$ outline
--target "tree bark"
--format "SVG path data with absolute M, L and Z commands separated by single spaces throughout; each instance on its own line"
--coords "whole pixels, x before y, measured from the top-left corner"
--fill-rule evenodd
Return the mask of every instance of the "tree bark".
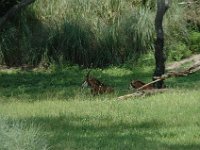
M 153 76 L 153 80 L 157 79 L 162 76 L 165 72 L 165 63 L 166 59 L 164 51 L 164 33 L 162 24 L 163 22 L 163 18 L 166 12 L 169 7 L 169 0 L 157 0 L 157 12 L 155 20 L 155 25 L 156 35 L 157 37 L 155 43 L 155 57 L 156 65 L 155 70 Z M 160 81 L 155 83 L 154 86 L 154 87 L 158 88 L 162 88 L 164 84 L 164 81 L 162 80 Z
M 0 19 L 0 31 L 2 29 L 4 24 L 8 21 L 8 19 L 15 15 L 16 13 L 24 7 L 25 7 L 34 2 L 36 1 L 34 0 L 22 0 L 20 3 L 15 5 L 7 11 L 7 13 L 1 18 Z

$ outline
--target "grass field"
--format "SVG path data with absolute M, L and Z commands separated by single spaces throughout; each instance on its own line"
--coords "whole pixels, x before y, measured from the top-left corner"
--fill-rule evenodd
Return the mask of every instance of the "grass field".
M 1 141 L 0 149 L 18 150 L 27 149 L 49 149 L 54 150 L 83 149 L 87 150 L 92 149 L 114 150 L 119 149 L 144 150 L 171 150 L 200 150 L 200 144 L 200 72 L 185 77 L 166 80 L 166 84 L 171 89 L 165 93 L 136 99 L 131 98 L 124 101 L 116 100 L 117 96 L 132 92 L 128 89 L 129 83 L 132 79 L 139 79 L 146 82 L 151 80 L 152 68 L 137 68 L 131 69 L 124 67 L 112 67 L 105 69 L 96 69 L 92 71 L 92 74 L 106 83 L 115 87 L 116 92 L 112 95 L 96 96 L 91 96 L 89 89 L 81 90 L 80 86 L 87 71 L 76 67 L 67 67 L 63 69 L 51 69 L 47 71 L 39 70 L 29 71 L 25 71 L 17 69 L 0 70 L 0 143 Z

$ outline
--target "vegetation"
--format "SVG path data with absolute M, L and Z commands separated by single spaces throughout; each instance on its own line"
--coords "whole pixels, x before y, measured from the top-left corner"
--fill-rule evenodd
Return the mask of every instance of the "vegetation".
M 23 150 L 27 149 L 34 150 L 39 150 L 37 149 L 43 150 L 47 149 L 47 147 L 44 139 L 39 136 L 39 130 L 34 128 L 30 123 L 30 127 L 26 127 L 26 130 L 23 125 L 23 124 L 13 120 L 12 122 L 10 119 L 9 119 L 2 117 L 0 119 L 0 143 L 1 141 L 0 149 L 5 150 L 3 149 L 16 150 Z
M 111 64 L 120 64 L 130 60 L 136 60 L 139 54 L 153 49 L 153 43 L 155 35 L 154 27 L 155 11 L 155 2 L 150 0 L 144 5 L 140 1 L 120 0 L 105 0 L 101 1 L 95 0 L 70 0 L 66 1 L 60 0 L 44 0 L 35 2 L 34 4 L 23 11 L 14 19 L 8 23 L 0 37 L 1 46 L 0 47 L 1 56 L 0 62 L 12 66 L 20 65 L 24 64 L 35 65 L 47 63 L 76 64 L 87 66 L 105 66 Z M 173 53 L 174 49 L 171 45 L 177 46 L 182 45 L 187 45 L 191 42 L 187 38 L 190 34 L 190 30 L 187 26 L 188 15 L 184 17 L 187 8 L 176 3 L 178 2 L 173 2 L 165 19 L 166 47 L 168 53 Z M 191 51 L 193 49 L 187 50 L 191 47 L 186 46 L 187 51 Z
M 165 82 L 169 90 L 163 93 L 139 98 L 132 98 L 122 101 L 117 100 L 118 96 L 134 92 L 128 88 L 130 81 L 136 79 L 146 82 L 151 81 L 155 63 L 153 51 L 155 34 L 154 23 L 156 8 L 155 0 L 66 0 L 42 0 L 34 3 L 18 14 L 7 23 L 4 29 L 0 31 L 0 64 L 5 66 L 0 66 L 0 149 L 19 150 L 38 150 L 47 149 L 51 150 L 76 149 L 106 149 L 110 150 L 114 149 L 155 150 L 165 149 L 176 150 L 200 150 L 200 103 L 199 99 L 200 73 L 197 72 L 187 77 L 168 79 Z M 177 1 L 173 1 L 164 19 L 165 47 L 168 61 L 178 60 L 200 52 L 200 41 L 199 4 L 186 6 L 178 5 Z M 92 96 L 89 89 L 81 89 L 81 85 L 88 71 L 87 67 L 93 67 L 91 74 L 116 90 L 113 94 Z M 0 16 L 3 16 L 7 9 L 16 4 L 19 0 L 0 0 Z
M 4 16 L 7 11 L 13 6 L 17 4 L 18 0 L 8 0 L 10 1 L 5 0 L 1 0 L 0 2 L 0 6 L 1 12 L 0 13 L 0 17 Z
M 80 86 L 83 80 L 87 70 L 82 70 L 77 67 L 70 67 L 60 70 L 36 71 L 7 70 L 1 71 L 0 92 L 0 114 L 5 117 L 6 116 L 7 123 L 2 127 L 7 129 L 0 131 L 8 132 L 5 134 L 0 134 L 1 140 L 3 139 L 7 147 L 11 147 L 18 144 L 22 150 L 21 142 L 30 146 L 29 149 L 34 145 L 54 150 L 71 149 L 153 149 L 172 149 L 176 150 L 188 149 L 195 150 L 199 149 L 200 137 L 199 133 L 200 125 L 199 111 L 200 103 L 198 97 L 200 97 L 199 90 L 200 83 L 199 78 L 199 73 L 192 74 L 191 76 L 167 80 L 166 83 L 172 89 L 168 92 L 148 97 L 135 99 L 131 99 L 124 101 L 117 101 L 116 96 L 131 92 L 127 89 L 130 79 L 140 79 L 144 81 L 150 81 L 149 76 L 151 76 L 152 68 L 140 68 L 133 70 L 126 67 L 110 67 L 104 70 L 96 69 L 91 72 L 102 81 L 115 87 L 116 91 L 114 95 L 91 96 L 90 90 L 85 89 L 81 91 Z M 2 135 L 11 135 L 12 140 Z M 15 137 L 20 137 L 16 141 Z

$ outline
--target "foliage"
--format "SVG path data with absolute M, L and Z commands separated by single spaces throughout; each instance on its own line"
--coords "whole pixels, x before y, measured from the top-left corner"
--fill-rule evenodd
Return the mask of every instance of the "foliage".
M 184 13 L 184 16 L 187 21 L 190 28 L 199 30 L 200 32 L 200 11 L 199 6 L 200 8 L 200 2 L 198 1 L 197 1 L 192 0 L 191 2 L 193 1 L 194 3 L 195 4 L 187 5 L 185 9 L 186 11 L 186 13 Z
M 198 32 L 193 32 L 195 31 L 191 32 L 189 37 L 190 45 L 189 45 L 191 50 L 194 52 L 200 52 L 200 33 Z
M 0 11 L 1 9 L 0 13 L 0 17 L 3 17 L 1 16 L 5 15 L 6 12 L 12 7 L 20 1 L 22 0 L 0 0 Z
M 9 23 L 7 25 L 0 37 L 2 58 L 1 61 L 11 66 L 24 64 L 37 65 L 44 62 L 43 57 L 44 59 L 54 63 L 71 63 L 86 66 L 105 66 L 111 64 L 120 64 L 130 60 L 136 60 L 140 54 L 153 49 L 154 37 L 155 2 L 151 0 L 147 1 L 145 6 L 141 4 L 141 1 L 119 0 L 104 0 L 100 1 L 96 0 L 71 0 L 67 1 L 59 0 L 44 0 L 42 1 L 37 1 L 30 7 L 23 11 L 13 20 Z M 166 47 L 168 49 L 170 45 L 177 41 L 177 39 L 183 39 L 184 44 L 186 40 L 182 37 L 187 37 L 187 33 L 186 22 L 182 16 L 184 9 L 175 3 L 174 1 L 166 18 L 165 27 L 167 40 Z
M 179 42 L 179 43 L 174 44 L 176 45 L 171 45 L 169 49 L 170 52 L 169 52 L 168 56 L 169 60 L 173 60 L 178 61 L 191 55 L 192 53 L 191 49 L 190 51 L 189 48 L 183 43 Z

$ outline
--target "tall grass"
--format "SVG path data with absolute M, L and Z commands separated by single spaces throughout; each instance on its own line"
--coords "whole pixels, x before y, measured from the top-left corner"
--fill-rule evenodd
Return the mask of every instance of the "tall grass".
M 5 117 L 0 117 L 0 149 L 5 150 L 7 149 L 12 150 L 36 150 L 40 149 L 41 150 L 45 150 L 47 149 L 47 145 L 44 139 L 39 136 L 39 130 L 38 130 L 32 126 L 28 128 L 23 127 L 23 124 L 18 122 L 14 121 L 9 122 Z
M 60 0 L 44 0 L 42 1 L 37 1 L 20 14 L 4 31 L 1 36 L 1 45 L 0 49 L 3 55 L 1 61 L 12 66 L 16 64 L 29 64 L 36 65 L 42 62 L 44 62 L 43 58 L 49 57 L 45 61 L 57 62 L 58 63 L 74 63 L 86 66 L 104 66 L 110 64 L 119 64 L 131 59 L 135 59 L 142 53 L 153 49 L 154 33 L 155 4 L 149 0 L 145 7 L 139 1 L 121 0 L 70 0 L 66 1 Z M 174 2 L 171 9 L 172 11 L 166 16 L 169 23 L 166 23 L 166 33 L 170 39 L 167 43 L 167 47 L 169 47 L 174 39 L 185 36 L 186 30 L 184 20 L 181 13 L 183 8 L 178 7 Z

